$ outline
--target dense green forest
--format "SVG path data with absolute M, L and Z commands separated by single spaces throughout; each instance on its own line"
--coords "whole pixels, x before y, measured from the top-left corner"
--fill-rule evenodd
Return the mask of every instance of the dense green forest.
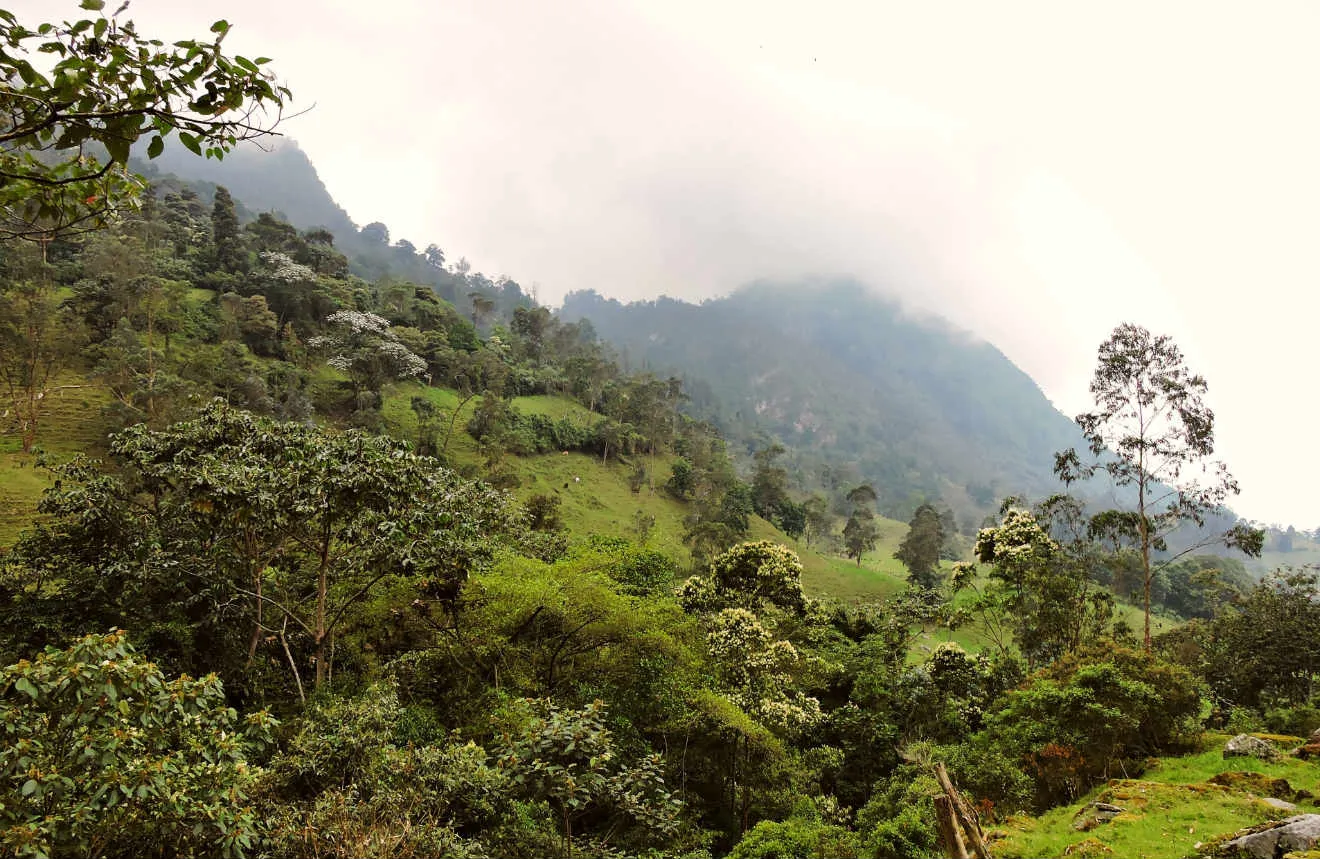
M 1214 837 L 1310 807 L 1320 783 L 1320 606 L 1315 572 L 1299 566 L 1258 578 L 1235 556 L 1304 549 L 1302 534 L 1248 528 L 1224 507 L 1237 487 L 1225 471 L 1208 486 L 1171 486 L 1147 456 L 1200 465 L 1213 454 L 1213 418 L 1174 344 L 1124 325 L 1099 350 L 1096 411 L 1067 423 L 997 351 L 880 306 L 855 285 L 751 288 L 703 309 L 661 300 L 642 313 L 581 293 L 556 314 L 514 283 L 391 238 L 383 223 L 358 228 L 329 200 L 254 179 L 253 200 L 210 177 L 168 173 L 170 147 L 217 160 L 267 129 L 239 107 L 287 100 L 264 76 L 265 61 L 225 56 L 216 42 L 153 46 L 113 15 L 39 32 L 0 10 L 8 117 L 0 163 L 0 379 L 4 401 L 0 449 L 0 854 L 29 857 L 607 857 L 647 859 L 1090 855 L 1200 856 L 1222 848 Z M 1133 433 L 1131 385 L 1174 403 L 1178 421 Z M 1113 510 L 1063 493 L 1098 479 L 1139 501 Z M 54 72 L 21 59 L 32 39 L 61 45 Z M 754 331 L 777 325 L 801 361 L 793 368 Z M 1256 757 L 1220 757 L 1225 734 L 1248 734 Z M 271 163 L 311 164 L 286 145 Z

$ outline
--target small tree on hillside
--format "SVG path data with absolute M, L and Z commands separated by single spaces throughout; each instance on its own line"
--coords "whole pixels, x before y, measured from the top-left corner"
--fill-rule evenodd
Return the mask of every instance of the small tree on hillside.
M 211 218 L 212 238 L 215 250 L 215 261 L 220 270 L 233 273 L 243 272 L 247 267 L 247 253 L 243 244 L 234 202 L 227 188 L 218 185 L 215 192 Z
M 879 536 L 879 529 L 874 521 L 875 517 L 870 505 L 875 503 L 878 497 L 873 487 L 868 484 L 863 484 L 849 491 L 846 497 L 853 508 L 843 530 L 845 550 L 848 557 L 856 560 L 858 567 L 864 552 L 875 549 Z
M 308 343 L 312 348 L 322 350 L 328 355 L 327 363 L 348 374 L 354 386 L 355 393 L 378 392 L 385 383 L 394 379 L 416 377 L 426 371 L 426 362 L 401 343 L 387 320 L 375 314 L 351 310 L 340 310 L 330 315 L 325 321 L 329 334 L 312 338 Z
M 1147 651 L 1151 645 L 1150 621 L 1151 587 L 1155 574 L 1151 552 L 1166 550 L 1166 536 L 1186 522 L 1202 528 L 1210 515 L 1221 512 L 1226 498 L 1239 492 L 1238 484 L 1222 462 L 1208 460 L 1214 450 L 1214 412 L 1201 400 L 1207 389 L 1206 379 L 1187 370 L 1180 350 L 1168 336 L 1154 336 L 1142 326 L 1122 323 L 1100 347 L 1097 367 L 1090 387 L 1097 409 L 1076 417 L 1095 460 L 1085 464 L 1074 448 L 1056 454 L 1054 472 L 1067 484 L 1105 470 L 1115 485 L 1136 490 L 1137 544 L 1142 560 L 1145 621 L 1144 642 Z M 1216 542 L 1257 557 L 1262 549 L 1263 533 L 1240 522 L 1225 532 L 1197 541 L 1174 557 Z M 1193 469 L 1199 470 L 1198 476 L 1188 476 Z
M 931 504 L 922 504 L 916 511 L 909 525 L 909 531 L 904 537 L 894 557 L 902 562 L 909 570 L 908 580 L 914 586 L 928 590 L 934 589 L 939 584 L 938 567 L 945 534 L 940 515 Z

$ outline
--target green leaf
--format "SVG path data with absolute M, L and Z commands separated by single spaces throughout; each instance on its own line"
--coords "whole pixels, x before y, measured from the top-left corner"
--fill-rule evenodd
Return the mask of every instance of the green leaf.
M 158 134 L 153 137 L 148 146 L 147 153 L 149 159 L 154 159 L 162 153 L 164 146 L 163 138 Z
M 15 682 L 14 686 L 19 691 L 34 699 L 39 698 L 39 693 L 36 687 L 25 677 L 19 677 Z
M 228 22 L 222 19 L 214 22 L 210 29 L 214 33 L 219 33 L 223 34 L 229 30 L 230 26 Z
M 195 135 L 181 131 L 178 134 L 180 140 L 184 145 L 187 148 L 196 155 L 200 156 L 202 153 L 200 143 L 198 139 Z
M 80 4 L 80 8 L 84 10 L 95 11 L 102 11 L 105 5 L 104 0 L 81 0 Z
M 35 779 L 28 779 L 23 785 L 20 792 L 24 796 L 30 796 L 38 790 L 39 784 Z
M 118 137 L 107 137 L 102 141 L 105 146 L 112 160 L 119 163 L 126 163 L 129 157 L 130 145 L 128 140 Z

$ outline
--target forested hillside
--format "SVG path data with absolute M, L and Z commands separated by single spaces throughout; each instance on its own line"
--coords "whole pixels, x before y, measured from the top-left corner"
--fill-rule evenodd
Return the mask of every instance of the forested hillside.
M 1013 494 L 1040 496 L 1055 492 L 1059 483 L 1050 471 L 1050 453 L 1077 444 L 1077 428 L 1048 402 L 1033 381 L 990 345 L 937 319 L 918 319 L 859 283 L 837 282 L 758 283 L 698 305 L 666 299 L 623 305 L 588 292 L 569 295 L 561 312 L 566 319 L 589 318 L 600 335 L 622 349 L 633 366 L 682 374 L 693 391 L 692 412 L 719 425 L 732 439 L 749 440 L 769 436 L 801 454 L 804 480 L 830 479 L 825 466 L 870 480 L 881 494 L 880 509 L 906 519 L 923 499 L 943 499 L 968 515 L 977 508 L 986 513 L 1000 498 Z
M 7 108 L 0 172 L 0 856 L 351 859 L 889 859 L 1052 855 L 1235 856 L 1231 831 L 1320 807 L 1320 600 L 1314 571 L 1284 569 L 1258 582 L 1238 563 L 1172 545 L 1188 522 L 1256 556 L 1265 537 L 1222 509 L 1235 484 L 1223 469 L 1208 486 L 1169 486 L 1141 451 L 1195 466 L 1212 453 L 1212 418 L 1175 345 L 1136 326 L 1120 326 L 1099 353 L 1118 356 L 1113 395 L 1073 431 L 997 352 L 934 324 L 913 322 L 853 284 L 805 290 L 762 285 L 700 308 L 668 301 L 631 309 L 579 294 L 560 315 L 441 252 L 390 241 L 383 223 L 357 228 L 325 193 L 304 155 L 284 146 L 237 200 L 226 184 L 126 170 L 134 141 L 155 164 L 169 144 L 216 159 L 269 132 L 251 106 L 283 107 L 289 91 L 271 85 L 264 59 L 225 55 L 223 20 L 207 42 L 154 43 L 91 0 L 86 21 L 28 28 L 0 9 L 0 66 Z M 1096 511 L 1045 486 L 1054 447 L 1054 473 L 1075 484 L 1098 472 L 1137 492 L 1138 507 Z M 1180 420 L 1164 435 L 1125 436 L 1131 388 L 1170 399 Z M 619 330 L 617 350 L 578 309 Z M 36 49 L 59 56 L 52 69 L 24 58 Z M 223 182 L 250 168 L 226 157 Z

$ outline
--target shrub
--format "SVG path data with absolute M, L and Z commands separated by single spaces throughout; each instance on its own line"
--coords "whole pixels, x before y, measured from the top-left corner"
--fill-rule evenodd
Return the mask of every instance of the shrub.
M 815 820 L 795 819 L 782 822 L 762 821 L 745 834 L 729 855 L 729 859 L 854 859 L 860 855 L 856 834 L 842 827 Z
M 377 684 L 355 699 L 324 699 L 313 704 L 284 751 L 272 761 L 263 780 L 266 819 L 271 823 L 271 853 L 277 857 L 376 857 L 394 859 L 437 856 L 484 856 L 483 841 L 497 833 L 513 811 L 506 777 L 489 763 L 486 751 L 475 744 L 449 741 L 426 742 L 428 731 L 401 707 L 394 688 Z M 403 742 L 417 736 L 422 742 Z
M 217 677 L 165 679 L 155 665 L 137 656 L 122 629 L 85 637 L 64 650 L 49 648 L 33 660 L 21 660 L 0 672 L 0 853 L 24 857 L 92 855 L 230 857 L 246 856 L 258 836 L 257 817 L 247 797 L 254 778 L 244 756 L 252 746 L 264 743 L 274 722 L 263 712 L 241 719 L 225 703 L 222 684 Z
M 1008 695 L 1002 708 L 987 720 L 987 732 L 976 739 L 982 748 L 989 747 L 1018 762 L 1036 781 L 1036 803 L 1040 808 L 1075 799 L 1093 785 L 1109 777 L 1116 767 L 1129 774 L 1139 772 L 1145 757 L 1163 753 L 1183 744 L 1193 732 L 1192 720 L 1199 713 L 1201 701 L 1197 684 L 1188 671 L 1133 649 L 1114 647 L 1077 652 L 1068 656 L 1034 676 L 1027 686 Z

